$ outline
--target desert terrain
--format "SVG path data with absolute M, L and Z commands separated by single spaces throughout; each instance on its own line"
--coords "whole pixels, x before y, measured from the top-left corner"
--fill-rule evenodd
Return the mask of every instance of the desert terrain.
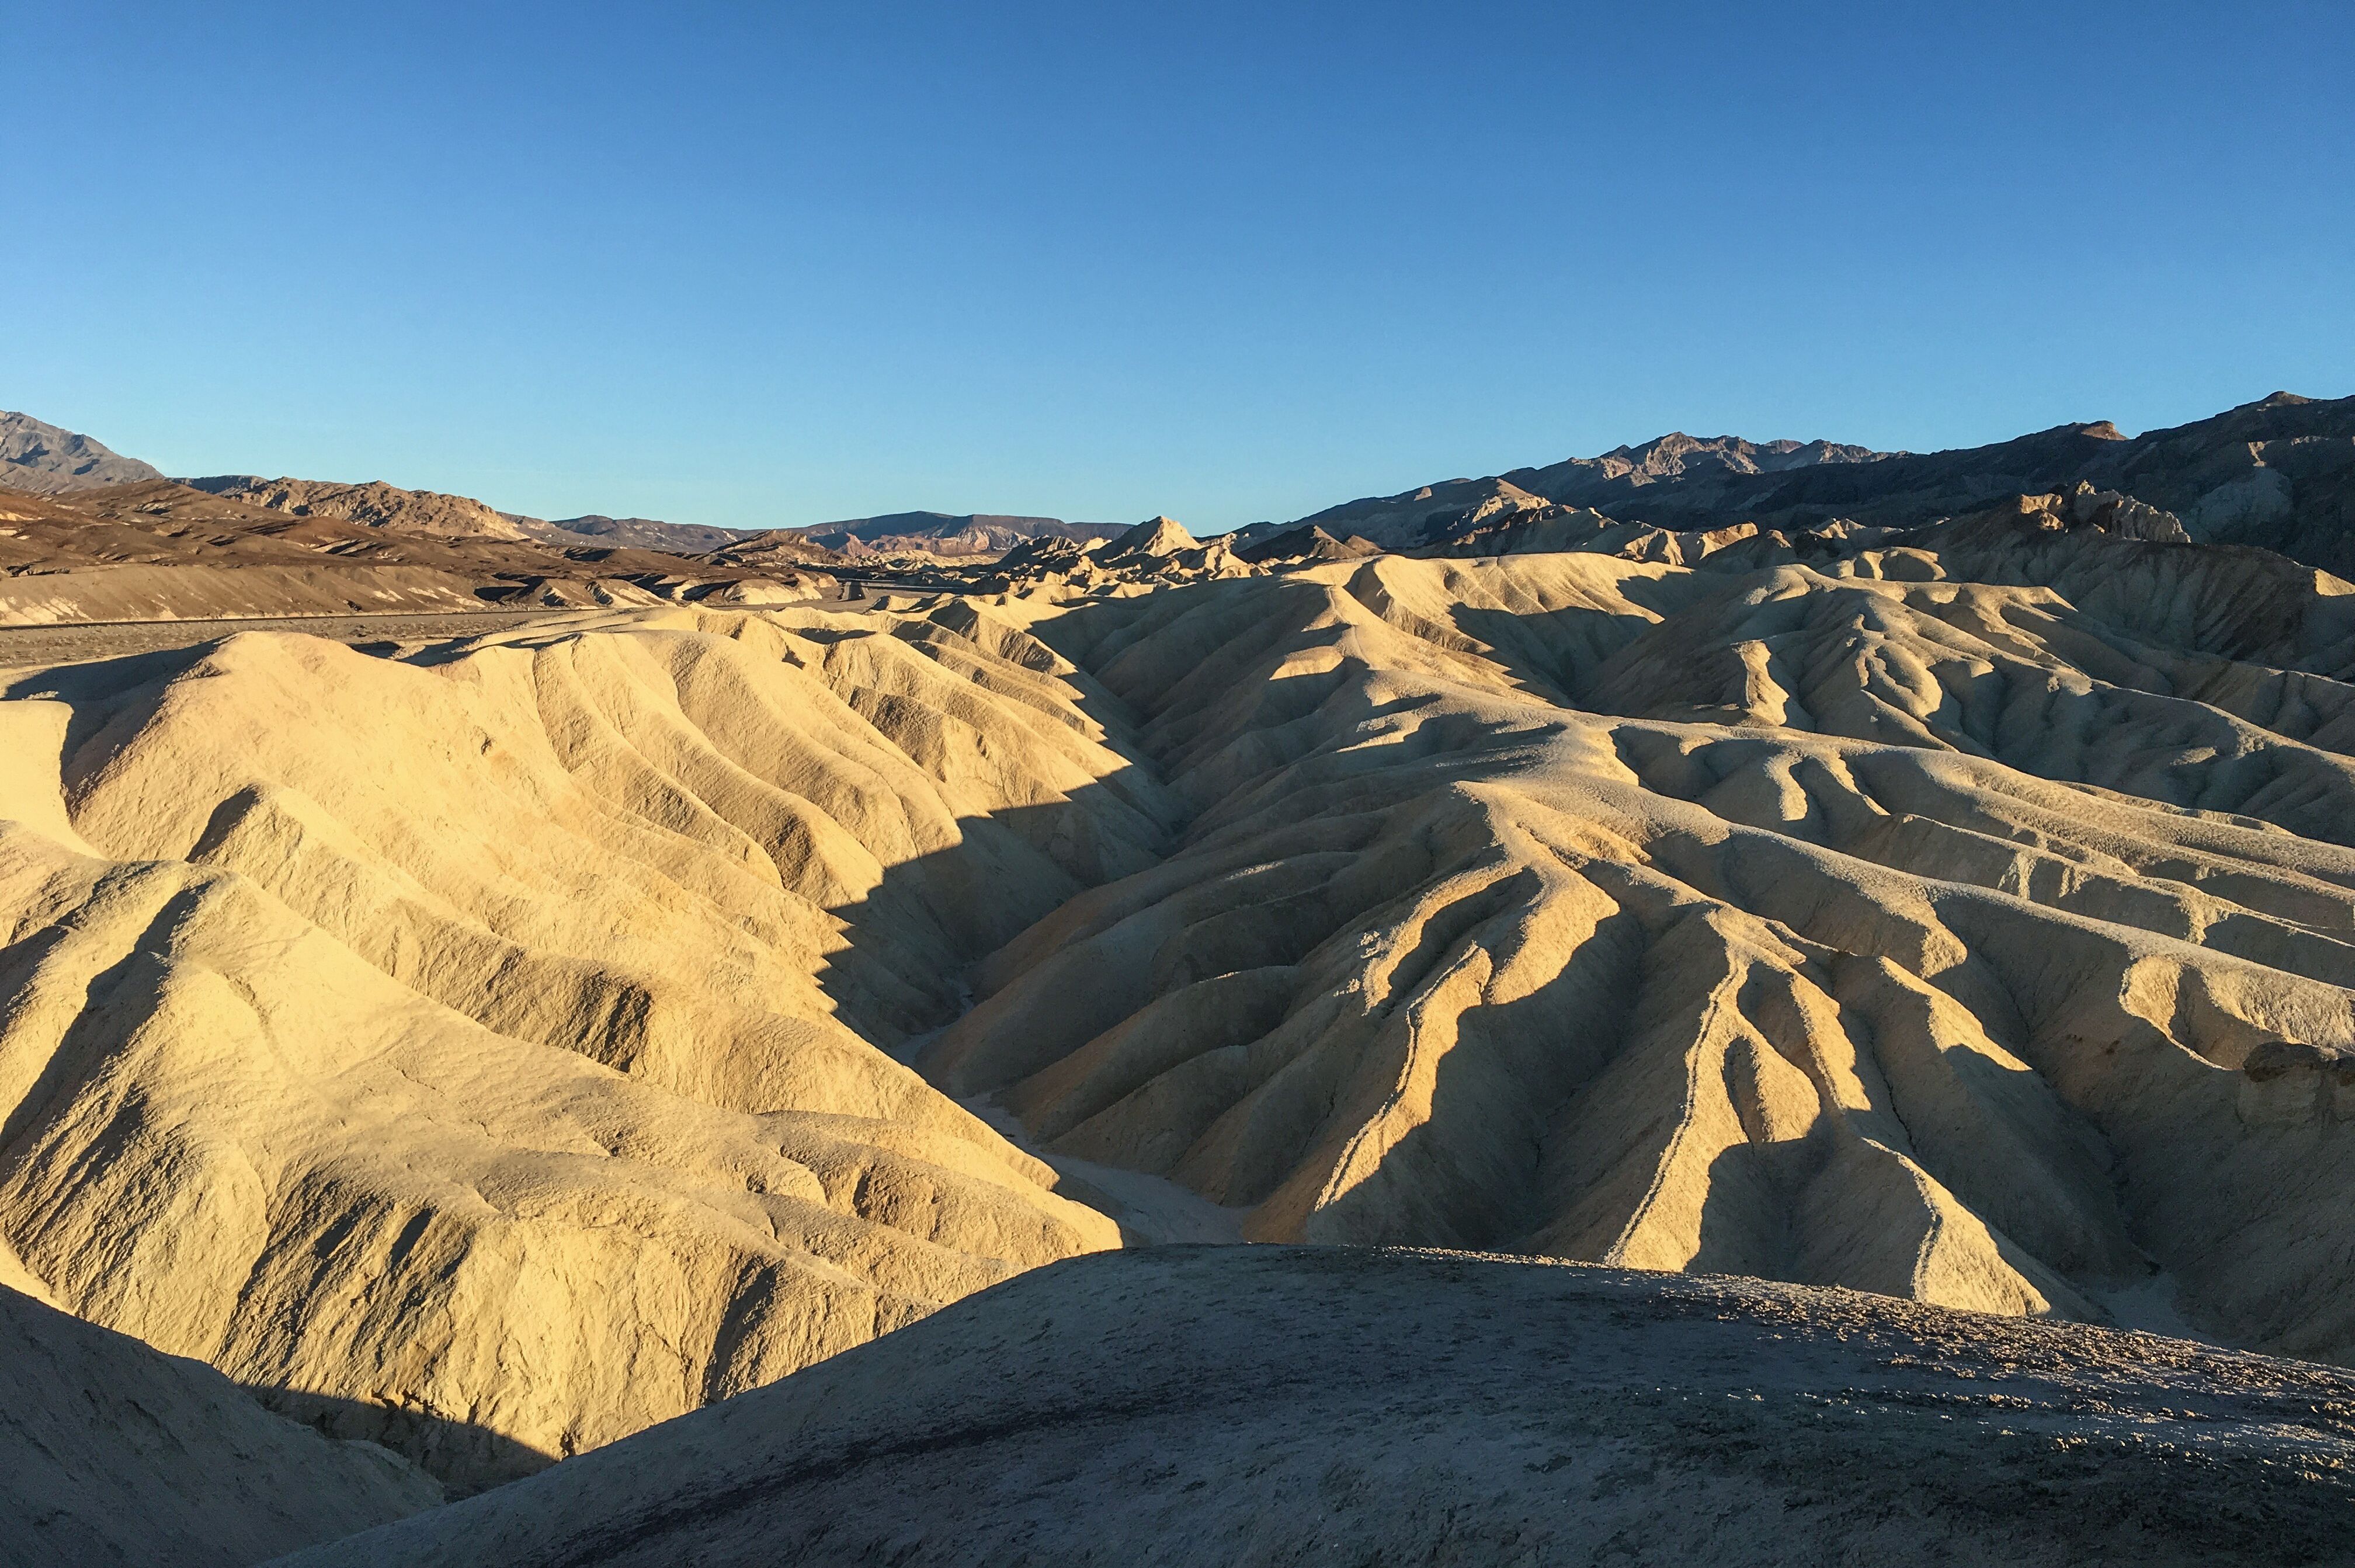
M 986 514 L 906 514 L 721 542 L 652 518 L 540 520 L 379 482 L 171 480 L 86 438 L 24 421 L 0 457 L 35 474 L 0 505 L 0 1331 L 12 1336 L 0 1452 L 48 1456 L 11 1499 L 5 1560 L 250 1562 L 309 1546 L 319 1563 L 1599 1561 L 2347 1563 L 2355 1260 L 2355 585 L 2342 579 L 2355 406 L 2283 395 L 2137 439 L 2092 424 L 1956 454 L 1692 437 L 1363 501 L 1205 539 L 1164 517 L 1120 531 Z
M 2176 1565 L 2344 1561 L 2350 1376 L 2143 1336 L 1940 1312 L 1883 1296 L 1453 1253 L 1369 1249 L 1177 1248 L 1055 1264 L 803 1373 L 498 1491 L 294 1556 L 290 1564 L 741 1564 L 823 1562 L 1273 1564 L 1306 1561 L 1782 1565 L 1920 1562 Z

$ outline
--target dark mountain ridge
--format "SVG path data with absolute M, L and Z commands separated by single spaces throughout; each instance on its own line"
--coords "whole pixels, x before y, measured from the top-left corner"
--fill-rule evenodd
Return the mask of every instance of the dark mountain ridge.
M 2355 398 L 2318 400 L 2282 391 L 2207 419 L 2128 437 L 2107 421 L 2066 424 L 1989 445 L 1925 453 L 1883 453 L 1823 442 L 1753 443 L 1732 437 L 1699 441 L 1677 433 L 1601 455 L 1355 501 L 1283 525 L 1258 525 L 1258 532 L 1313 525 L 1338 537 L 1356 532 L 1392 549 L 1419 549 L 1513 521 L 1535 521 L 1561 508 L 1586 508 L 1611 519 L 1678 530 L 1715 529 L 1752 521 L 1764 529 L 1806 530 L 1840 518 L 1871 527 L 1913 528 L 1983 510 L 2012 496 L 2070 492 L 2081 481 L 2173 514 L 2192 541 L 2265 547 L 2342 577 L 2355 577 Z

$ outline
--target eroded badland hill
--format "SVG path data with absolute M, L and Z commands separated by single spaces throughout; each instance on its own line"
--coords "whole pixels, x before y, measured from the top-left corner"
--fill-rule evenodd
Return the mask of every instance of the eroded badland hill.
M 1334 520 L 1207 542 L 1162 517 L 1100 544 L 1041 533 L 929 592 L 746 608 L 623 604 L 364 645 L 273 629 L 0 673 L 0 1328 L 11 1339 L 0 1443 L 62 1457 L 10 1520 L 13 1562 L 74 1563 L 102 1548 L 234 1563 L 317 1541 L 320 1562 L 381 1563 L 1596 1561 L 2349 1562 L 2355 1258 L 2355 586 L 2274 550 L 2200 542 L 2172 507 L 2075 478 L 1925 518 L 1631 520 L 1552 500 L 1456 519 L 1407 552 Z M 184 490 L 148 501 L 225 507 L 217 550 L 311 549 L 248 515 L 430 553 L 447 539 Z M 1891 473 L 1912 458 L 1788 444 L 1638 454 L 1664 472 Z

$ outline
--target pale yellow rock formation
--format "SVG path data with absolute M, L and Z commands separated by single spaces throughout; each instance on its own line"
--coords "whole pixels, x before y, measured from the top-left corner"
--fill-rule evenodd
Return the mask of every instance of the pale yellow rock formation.
M 1245 1214 L 1253 1239 L 1488 1246 L 1655 1268 L 1723 1270 L 1900 1294 L 1950 1306 L 2101 1319 L 2159 1268 L 2193 1322 L 2239 1341 L 2337 1359 L 2355 1354 L 2355 1266 L 2331 1240 L 2355 1181 L 2355 1136 L 2336 1088 L 2355 1015 L 2355 764 L 2347 754 L 2348 589 L 2278 560 L 2085 536 L 1916 555 L 1905 581 L 1827 578 L 1796 567 L 1737 579 L 1573 553 L 1455 563 L 1389 558 L 1127 600 L 1005 604 L 1144 716 L 1142 741 L 1196 813 L 1179 850 L 1154 870 L 1081 895 L 982 966 L 983 999 L 922 1061 L 954 1094 L 995 1093 L 1050 1152 L 1162 1174 Z M 2252 1052 L 2277 1040 L 2307 1049 L 2243 1073 Z
M 1227 537 L 1198 541 L 1181 524 L 1167 517 L 1155 517 L 1083 551 L 1065 547 L 1064 541 L 1036 540 L 1009 553 L 989 572 L 976 579 L 986 589 L 1000 592 L 1018 586 L 1033 589 L 1040 586 L 1080 592 L 1137 592 L 1192 582 L 1259 575 L 1263 569 L 1241 558 Z
M 2355 1185 L 2355 592 L 2280 559 L 2041 527 L 2019 516 L 1751 573 L 1583 553 L 1345 560 L 1228 580 L 879 600 L 855 610 L 604 612 L 395 659 L 284 635 L 11 677 L 0 725 L 0 1232 L 60 1306 L 220 1369 L 342 1434 L 384 1435 L 464 1488 L 605 1442 L 865 1340 L 1014 1272 L 1115 1242 L 1107 1182 L 1175 1181 L 1193 1221 L 1263 1241 L 1406 1242 L 1843 1285 L 2000 1313 L 2137 1321 L 2178 1310 L 2205 1334 L 2313 1357 L 2355 1357 L 2355 1265 L 2331 1239 Z M 962 1102 L 1018 1117 L 1045 1159 L 1012 1147 Z
M 197 652 L 19 677 L 0 752 L 0 1229 L 60 1305 L 174 1353 L 199 1357 L 336 1432 L 393 1441 L 464 1488 L 602 1442 L 861 1341 L 1017 1269 L 1116 1241 L 1111 1221 L 1051 1192 L 1056 1178 L 876 1047 L 952 1017 L 960 966 L 1092 881 L 1146 866 L 1167 805 L 1118 746 L 1057 679 L 1055 656 L 1004 625 L 768 618 L 677 612 L 489 642 L 421 666 L 293 635 L 247 634 Z

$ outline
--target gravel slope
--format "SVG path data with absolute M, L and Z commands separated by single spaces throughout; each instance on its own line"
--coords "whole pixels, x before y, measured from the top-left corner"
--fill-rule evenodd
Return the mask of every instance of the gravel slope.
M 1959 1313 L 1854 1293 L 1425 1251 L 1214 1247 L 1103 1254 L 1039 1269 L 809 1371 L 479 1498 L 297 1556 L 294 1564 L 585 1566 L 590 1564 L 1461 1563 L 2186 1564 L 2345 1563 L 2355 1516 L 2355 1378 L 2333 1370 L 2115 1331 Z

